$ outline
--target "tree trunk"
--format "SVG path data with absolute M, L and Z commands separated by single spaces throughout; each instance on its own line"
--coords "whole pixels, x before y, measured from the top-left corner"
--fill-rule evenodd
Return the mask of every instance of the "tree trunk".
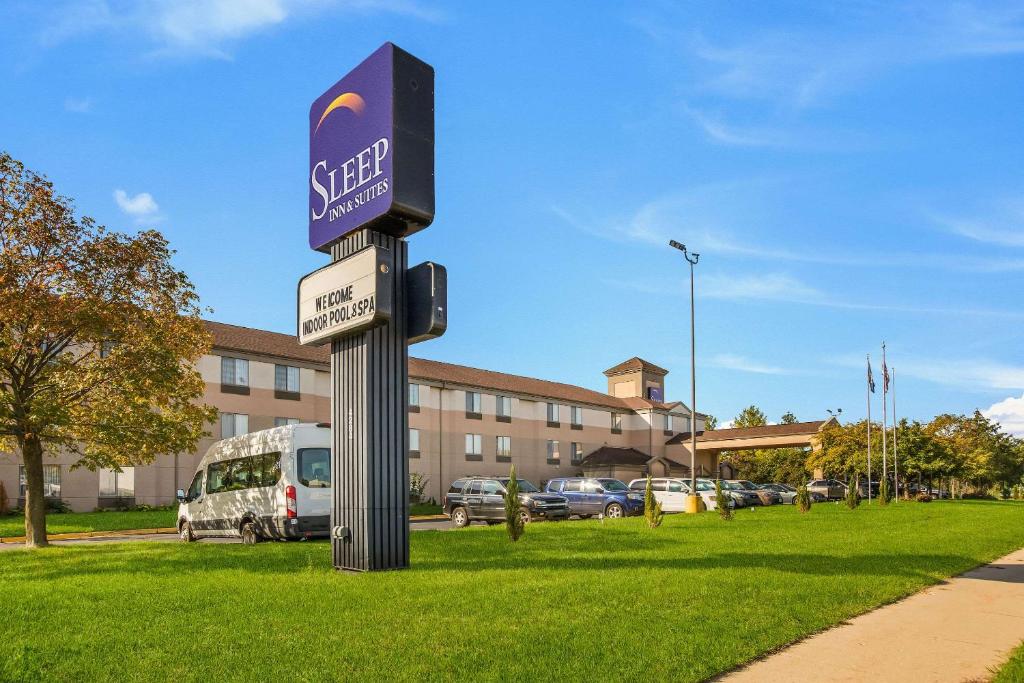
M 21 443 L 22 457 L 24 463 L 26 484 L 25 503 L 25 543 L 27 547 L 43 547 L 48 545 L 46 529 L 46 505 L 44 491 L 44 483 L 42 451 L 42 446 L 37 436 L 33 434 L 27 434 Z

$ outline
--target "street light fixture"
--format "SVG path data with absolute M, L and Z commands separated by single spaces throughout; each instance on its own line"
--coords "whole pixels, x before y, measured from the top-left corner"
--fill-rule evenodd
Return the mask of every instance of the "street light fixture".
M 681 251 L 685 259 L 689 263 L 690 277 L 691 350 L 691 420 L 690 425 L 691 447 L 691 494 L 686 500 L 686 512 L 691 513 L 700 512 L 704 507 L 702 499 L 697 495 L 696 474 L 696 390 L 695 367 L 695 338 L 694 267 L 699 261 L 699 253 L 689 253 L 686 246 L 674 240 L 669 240 L 669 246 Z
M 830 415 L 831 416 L 836 417 L 838 418 L 842 413 L 842 408 L 838 408 L 834 411 L 831 409 L 826 409 L 826 410 Z

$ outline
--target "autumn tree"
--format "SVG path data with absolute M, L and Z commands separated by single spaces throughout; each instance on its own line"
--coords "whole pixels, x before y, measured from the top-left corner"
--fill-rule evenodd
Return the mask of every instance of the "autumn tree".
M 722 459 L 731 464 L 737 477 L 759 482 L 780 482 L 798 486 L 806 477 L 805 466 L 806 457 L 802 448 L 788 448 L 760 449 L 722 452 Z M 767 415 L 754 404 L 743 409 L 732 422 L 733 427 L 756 427 L 768 425 Z M 781 424 L 792 424 L 798 422 L 793 412 L 787 412 L 780 419 Z
M 5 153 L 0 153 L 0 441 L 0 448 L 16 450 L 24 466 L 26 484 L 25 505 L 26 546 L 46 546 L 43 456 L 74 455 L 74 467 L 113 468 L 145 464 L 161 454 L 192 450 L 217 411 L 198 403 L 205 386 L 194 364 L 211 345 L 201 321 L 197 294 L 186 275 L 171 265 L 172 251 L 159 231 L 145 230 L 133 236 L 107 230 L 88 217 L 76 218 L 71 200 L 56 193 L 51 183 Z

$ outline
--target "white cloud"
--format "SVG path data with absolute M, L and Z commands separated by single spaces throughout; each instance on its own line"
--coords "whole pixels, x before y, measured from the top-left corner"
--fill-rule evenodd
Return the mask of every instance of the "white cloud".
M 981 411 L 984 416 L 1000 424 L 1004 431 L 1015 436 L 1024 437 L 1024 393 L 1020 398 L 1010 397 L 996 403 L 988 408 Z
M 439 13 L 412 0 L 145 0 L 133 3 L 122 3 L 105 0 L 89 0 L 79 3 L 60 3 L 53 9 L 48 23 L 39 35 L 43 45 L 52 46 L 82 35 L 105 32 L 125 36 L 143 36 L 153 47 L 152 53 L 158 56 L 183 55 L 230 58 L 230 48 L 241 40 L 297 19 L 305 18 L 336 9 L 354 13 L 388 12 L 432 21 L 441 18 Z
M 1001 202 L 991 210 L 991 215 L 982 217 L 966 218 L 932 215 L 933 219 L 948 231 L 978 242 L 1011 247 L 1024 247 L 1024 201 L 1017 200 Z
M 721 368 L 759 374 L 786 374 L 783 369 L 775 366 L 759 363 L 741 355 L 727 354 L 717 354 L 710 360 L 710 365 Z
M 826 299 L 821 292 L 786 274 L 780 273 L 772 273 L 736 276 L 713 273 L 701 278 L 700 295 L 708 298 L 738 300 L 764 300 L 787 301 L 805 303 L 826 303 Z
M 917 356 L 901 357 L 890 349 L 888 365 L 895 370 L 897 377 L 911 377 L 933 383 L 971 391 L 986 392 L 994 390 L 1024 390 L 1024 366 L 981 358 L 940 358 Z M 844 367 L 857 368 L 866 371 L 864 355 L 855 353 L 829 358 L 830 363 Z M 880 379 L 881 361 L 872 354 L 872 363 L 879 392 L 881 390 Z
M 132 217 L 137 221 L 151 221 L 158 218 L 159 206 L 153 198 L 151 194 L 147 192 L 141 192 L 133 196 L 121 189 L 116 189 L 113 195 L 116 202 L 122 211 L 126 214 Z
M 77 113 L 88 113 L 92 111 L 93 106 L 93 102 L 92 98 L 79 98 L 68 96 L 64 101 L 64 107 L 66 111 Z
M 730 146 L 761 147 L 769 147 L 782 146 L 788 144 L 789 140 L 778 132 L 763 129 L 749 128 L 740 128 L 726 123 L 719 117 L 685 105 L 684 111 L 712 140 Z
M 914 2 L 902 3 L 851 4 L 831 12 L 829 25 L 812 29 L 760 30 L 734 42 L 714 41 L 687 28 L 677 30 L 647 26 L 651 36 L 686 46 L 703 71 L 699 79 L 705 91 L 735 99 L 770 99 L 798 109 L 820 104 L 890 70 L 944 60 L 1024 53 L 1024 9 L 1019 5 Z

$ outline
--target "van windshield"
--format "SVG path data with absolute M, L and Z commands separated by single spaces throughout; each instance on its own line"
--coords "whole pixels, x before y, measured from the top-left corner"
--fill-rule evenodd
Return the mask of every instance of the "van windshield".
M 331 484 L 331 468 L 330 448 L 306 448 L 298 450 L 297 463 L 297 475 L 300 482 L 308 488 L 329 488 Z

